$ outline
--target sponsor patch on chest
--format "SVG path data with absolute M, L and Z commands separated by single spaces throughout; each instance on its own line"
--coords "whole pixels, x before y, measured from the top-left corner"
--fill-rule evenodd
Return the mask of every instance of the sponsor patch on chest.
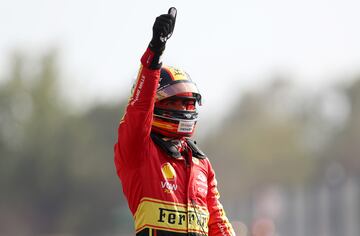
M 207 178 L 205 174 L 203 172 L 199 172 L 199 174 L 197 176 L 196 180 L 197 186 L 196 188 L 198 193 L 202 196 L 206 196 L 208 191 Z
M 168 162 L 162 165 L 161 170 L 164 180 L 160 182 L 161 186 L 162 189 L 167 193 L 172 193 L 172 192 L 177 190 L 178 187 L 176 183 L 176 172 L 173 166 Z

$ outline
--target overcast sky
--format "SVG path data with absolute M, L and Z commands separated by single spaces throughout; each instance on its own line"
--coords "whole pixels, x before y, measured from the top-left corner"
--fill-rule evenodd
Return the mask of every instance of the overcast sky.
M 297 82 L 309 88 L 327 86 L 345 76 L 360 73 L 360 33 L 359 29 L 360 15 L 360 0 L 249 0 L 193 1 L 187 0 L 177 1 L 155 0 L 151 1 L 87 0 L 1 0 L 0 15 L 0 75 L 5 75 L 8 64 L 8 57 L 14 49 L 22 49 L 28 53 L 41 54 L 53 48 L 58 48 L 60 67 L 64 72 L 64 85 L 73 97 L 78 97 L 78 102 L 115 99 L 122 99 L 129 95 L 131 84 L 139 64 L 139 60 L 151 37 L 151 27 L 156 16 L 165 13 L 170 6 L 175 6 L 178 10 L 177 22 L 173 36 L 168 43 L 164 59 L 165 64 L 178 66 L 188 71 L 201 90 L 205 99 L 205 107 L 201 109 L 206 114 L 222 111 L 219 102 L 223 104 L 227 97 L 232 99 L 246 89 L 262 85 L 277 73 L 288 75 Z

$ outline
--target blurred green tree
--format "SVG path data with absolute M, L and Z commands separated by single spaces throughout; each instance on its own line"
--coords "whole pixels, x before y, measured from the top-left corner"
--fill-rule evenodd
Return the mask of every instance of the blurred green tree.
M 286 80 L 281 78 L 275 80 L 270 84 L 262 89 L 246 93 L 241 97 L 240 102 L 231 110 L 233 111 L 213 135 L 204 143 L 204 149 L 210 157 L 215 168 L 221 173 L 218 177 L 222 194 L 226 201 L 232 201 L 250 198 L 254 192 L 262 187 L 273 184 L 285 186 L 303 184 L 310 178 L 314 170 L 314 163 L 316 163 L 315 153 L 307 143 L 308 131 L 313 128 L 315 119 L 317 106 L 294 86 Z
M 133 227 L 131 221 L 129 211 L 124 211 L 126 203 L 122 197 L 113 162 L 113 144 L 115 140 L 117 124 L 125 104 L 97 105 L 82 113 L 70 112 L 69 105 L 61 95 L 58 84 L 59 79 L 55 52 L 50 52 L 42 58 L 40 63 L 28 62 L 25 56 L 20 53 L 14 54 L 11 74 L 0 85 L 0 226 L 0 235 L 18 235 L 64 233 L 80 235 L 102 235 L 117 232 L 131 232 Z M 116 219 L 126 219 L 118 223 Z
M 340 130 L 334 134 L 327 148 L 324 152 L 323 157 L 329 165 L 324 165 L 325 169 L 332 163 L 339 163 L 347 171 L 347 175 L 355 177 L 360 178 L 360 157 L 359 159 L 360 151 L 360 83 L 360 79 L 356 79 L 351 85 L 346 87 L 342 89 L 349 103 L 350 107 L 350 111 L 346 122 Z

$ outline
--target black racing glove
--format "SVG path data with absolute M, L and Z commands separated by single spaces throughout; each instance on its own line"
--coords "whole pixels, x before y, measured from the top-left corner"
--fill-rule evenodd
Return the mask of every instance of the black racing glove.
M 175 7 L 171 7 L 168 11 L 168 14 L 164 14 L 157 17 L 154 23 L 153 28 L 153 34 L 152 39 L 149 45 L 149 48 L 156 54 L 157 54 L 161 55 L 165 48 L 166 41 L 170 38 L 173 32 L 175 25 L 177 11 Z

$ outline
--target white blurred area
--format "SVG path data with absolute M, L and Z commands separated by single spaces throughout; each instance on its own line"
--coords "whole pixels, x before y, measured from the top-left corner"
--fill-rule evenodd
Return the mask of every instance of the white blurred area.
M 58 48 L 61 67 L 68 78 L 63 85 L 67 93 L 81 108 L 94 102 L 111 101 L 126 98 L 130 92 L 131 80 L 139 65 L 139 59 L 151 37 L 151 27 L 155 17 L 167 11 L 170 6 L 176 6 L 178 10 L 178 18 L 173 38 L 169 41 L 164 59 L 165 63 L 181 67 L 188 71 L 201 89 L 205 102 L 202 112 L 204 116 L 216 116 L 215 121 L 219 120 L 242 91 L 259 86 L 278 73 L 289 73 L 291 79 L 310 89 L 321 89 L 339 81 L 345 75 L 350 75 L 358 72 L 360 65 L 360 32 L 356 30 L 360 17 L 357 11 L 360 6 L 360 2 L 353 0 L 318 0 L 290 1 L 282 0 L 268 1 L 264 0 L 246 1 L 176 1 L 98 1 L 74 1 L 15 0 L 2 2 L 0 12 L 0 68 L 6 68 L 7 57 L 15 49 L 25 50 L 33 54 L 41 54 L 53 48 Z

